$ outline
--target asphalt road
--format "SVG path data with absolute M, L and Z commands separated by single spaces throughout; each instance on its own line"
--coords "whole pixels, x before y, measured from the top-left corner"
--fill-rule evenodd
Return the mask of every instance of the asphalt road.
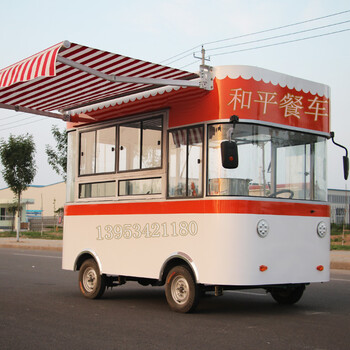
M 350 271 L 333 271 L 331 283 L 311 285 L 307 288 L 301 301 L 292 307 L 282 307 L 274 302 L 270 296 L 259 290 L 227 292 L 221 297 L 206 297 L 202 299 L 195 314 L 178 314 L 170 311 L 166 302 L 163 288 L 142 287 L 135 283 L 129 282 L 125 285 L 106 292 L 102 300 L 87 300 L 80 295 L 77 283 L 77 273 L 61 270 L 61 254 L 57 252 L 4 249 L 0 249 L 0 349 L 170 349 L 321 349 L 350 349 Z

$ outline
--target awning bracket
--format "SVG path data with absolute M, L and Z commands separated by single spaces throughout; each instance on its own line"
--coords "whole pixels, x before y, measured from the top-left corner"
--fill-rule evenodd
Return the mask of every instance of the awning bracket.
M 33 114 L 43 116 L 59 119 L 63 120 L 64 121 L 69 121 L 70 116 L 67 114 L 63 114 L 55 113 L 47 111 L 38 110 L 20 106 L 18 105 L 12 105 L 1 103 L 0 104 L 0 108 L 11 110 L 18 112 L 21 112 Z
M 212 90 L 213 88 L 211 72 L 211 67 L 205 66 L 201 66 L 200 71 L 200 79 L 192 81 L 191 80 L 171 79 L 151 78 L 133 77 L 125 76 L 109 75 L 74 61 L 58 55 L 57 57 L 57 61 L 95 76 L 108 81 L 115 83 L 126 83 L 143 84 L 147 84 L 165 86 L 175 86 L 198 87 L 207 90 Z

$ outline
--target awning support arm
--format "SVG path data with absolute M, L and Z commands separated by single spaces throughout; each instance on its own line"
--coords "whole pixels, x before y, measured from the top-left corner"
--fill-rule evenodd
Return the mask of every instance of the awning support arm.
M 37 110 L 29 108 L 16 105 L 12 105 L 1 103 L 0 104 L 0 108 L 6 109 L 13 110 L 17 112 L 21 112 L 33 114 L 43 116 L 59 119 L 63 120 L 64 121 L 69 121 L 69 117 L 70 116 L 46 111 Z
M 120 82 L 123 83 L 148 84 L 155 85 L 162 85 L 194 87 L 199 87 L 204 88 L 208 90 L 212 90 L 212 88 L 208 88 L 205 86 L 212 85 L 205 82 L 200 81 L 205 77 L 206 80 L 208 75 L 201 75 L 201 79 L 196 81 L 173 79 L 147 78 L 133 77 L 123 76 L 109 75 L 66 58 L 58 55 L 57 57 L 57 61 L 90 74 L 114 83 Z

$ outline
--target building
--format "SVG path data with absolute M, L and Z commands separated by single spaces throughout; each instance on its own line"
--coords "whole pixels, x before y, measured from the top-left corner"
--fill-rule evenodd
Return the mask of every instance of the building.
M 21 221 L 21 225 L 27 223 L 29 219 L 34 216 L 41 216 L 50 217 L 54 216 L 57 209 L 64 207 L 65 200 L 66 186 L 65 181 L 45 186 L 39 186 L 31 185 L 22 193 L 21 204 L 22 208 Z M 10 208 L 16 200 L 14 195 L 10 188 L 0 189 L 0 229 L 10 229 L 12 226 L 13 215 L 10 211 Z
M 349 225 L 350 221 L 349 217 L 350 207 L 350 190 L 328 189 L 328 200 L 331 207 L 331 223 L 340 224 L 338 225 L 344 224 Z

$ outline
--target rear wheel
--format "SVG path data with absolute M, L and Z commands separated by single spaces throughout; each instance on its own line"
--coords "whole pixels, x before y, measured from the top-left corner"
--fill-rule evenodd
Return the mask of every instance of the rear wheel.
M 167 276 L 165 288 L 165 292 L 167 301 L 169 305 L 172 310 L 177 312 L 186 313 L 194 311 L 198 304 L 199 298 L 199 289 L 191 272 L 186 266 L 176 266 L 170 270 Z
M 96 262 L 94 259 L 87 259 L 82 265 L 79 272 L 79 286 L 81 291 L 84 296 L 90 299 L 96 299 L 100 298 L 103 294 L 105 290 L 106 286 L 105 276 L 100 274 L 100 271 Z
M 278 302 L 280 304 L 286 305 L 290 305 L 294 304 L 300 300 L 302 296 L 305 289 L 305 285 L 296 285 L 298 286 L 293 286 L 282 288 L 275 288 L 270 290 L 270 292 L 274 300 Z

